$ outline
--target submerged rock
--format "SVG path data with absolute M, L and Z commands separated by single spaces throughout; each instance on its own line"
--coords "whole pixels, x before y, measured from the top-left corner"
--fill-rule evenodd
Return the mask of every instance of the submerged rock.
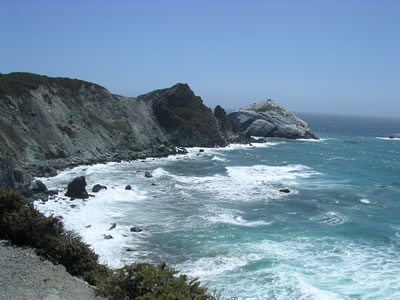
M 113 239 L 113 236 L 111 235 L 104 235 L 104 239 L 109 240 L 109 239 Z
M 81 177 L 77 177 L 71 181 L 68 185 L 67 191 L 65 195 L 71 198 L 76 198 L 85 199 L 89 198 L 89 196 L 86 190 L 86 184 L 87 186 L 86 180 L 84 176 L 79 176 Z
M 111 227 L 107 230 L 112 230 L 116 228 L 116 223 L 112 223 Z
M 283 193 L 290 193 L 290 190 L 288 189 L 280 189 L 279 191 Z
M 247 106 L 237 111 L 232 112 L 228 117 L 231 119 L 241 132 L 251 136 L 274 137 L 293 139 L 318 139 L 312 132 L 307 123 L 297 117 L 282 107 L 277 103 L 269 99 L 269 100 Z
M 145 177 L 148 178 L 149 178 L 153 177 L 150 172 L 146 171 L 145 173 Z
M 137 227 L 133 226 L 135 227 L 131 227 L 130 230 L 130 232 L 140 232 L 143 230 L 141 228 Z
M 103 189 L 107 190 L 107 187 L 103 185 L 99 184 L 97 184 L 92 187 L 92 192 L 96 193 Z

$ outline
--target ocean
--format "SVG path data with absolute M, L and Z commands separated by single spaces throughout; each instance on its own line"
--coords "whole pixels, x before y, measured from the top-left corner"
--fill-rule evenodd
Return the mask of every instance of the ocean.
M 234 145 L 224 148 L 190 148 L 187 156 L 173 156 L 166 158 L 82 166 L 64 171 L 54 178 L 39 178 L 50 188 L 56 188 L 61 191 L 57 199 L 34 203 L 41 212 L 62 216 L 65 227 L 78 233 L 99 255 L 102 262 L 114 267 L 135 261 L 157 263 L 164 261 L 181 272 L 197 278 L 211 290 L 221 295 L 221 299 L 400 299 L 400 138 L 388 139 L 390 135 L 400 136 L 400 120 L 359 117 L 329 116 L 299 114 L 321 139 L 317 141 L 266 138 L 266 144 Z M 86 201 L 63 199 L 64 190 L 73 177 L 85 175 L 89 191 L 93 185 L 99 183 L 108 187 Z M 129 232 L 132 226 L 140 227 L 142 232 Z M 152 172 L 153 178 L 145 178 L 144 171 Z M 291 193 L 282 193 L 279 189 L 289 189 Z M 132 185 L 132 190 L 124 190 L 127 184 Z M 116 229 L 109 230 L 112 223 L 116 223 Z M 103 239 L 109 233 L 114 239 Z

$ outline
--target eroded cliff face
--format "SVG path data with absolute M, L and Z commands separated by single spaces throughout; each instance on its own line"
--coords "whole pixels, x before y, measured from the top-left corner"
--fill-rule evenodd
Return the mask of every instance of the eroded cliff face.
M 99 85 L 75 79 L 61 78 L 53 78 L 27 73 L 0 74 L 0 151 L 7 153 L 17 166 L 32 168 L 49 165 L 59 167 L 70 165 L 125 159 L 131 159 L 153 155 L 166 155 L 174 152 L 174 146 L 222 146 L 233 140 L 240 140 L 244 137 L 227 129 L 221 129 L 218 120 L 214 115 L 190 89 L 187 84 L 178 84 L 170 88 L 156 91 L 134 98 L 115 95 Z
M 239 142 L 247 139 L 245 136 L 239 133 L 234 125 L 230 126 L 224 124 L 231 121 L 226 119 L 226 114 L 220 106 L 217 106 L 215 114 L 207 107 L 203 103 L 200 97 L 196 96 L 187 84 L 179 83 L 168 89 L 158 90 L 136 98 L 149 104 L 160 127 L 170 142 L 174 144 L 187 147 L 198 146 L 210 147 L 225 146 L 231 142 Z M 223 112 L 224 116 L 218 115 L 221 109 Z
M 307 125 L 307 123 L 289 112 L 277 103 L 271 100 L 267 100 L 259 103 L 253 104 L 231 113 L 229 117 L 241 132 L 251 136 L 274 137 L 293 139 L 318 139 Z

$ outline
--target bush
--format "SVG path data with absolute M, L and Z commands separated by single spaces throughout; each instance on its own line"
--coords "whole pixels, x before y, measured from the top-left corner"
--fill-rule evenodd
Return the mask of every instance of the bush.
M 39 253 L 55 263 L 64 265 L 70 274 L 82 277 L 90 283 L 95 285 L 98 272 L 105 274 L 105 267 L 98 263 L 98 255 L 93 252 L 80 238 L 65 229 L 60 219 L 52 216 L 47 217 L 35 209 L 32 204 L 11 190 L 0 190 L 0 238 L 7 239 L 20 246 L 30 246 L 36 248 Z
M 135 263 L 117 270 L 102 282 L 101 281 L 97 288 L 99 294 L 113 300 L 125 300 L 136 299 L 140 300 L 151 299 L 196 299 L 200 300 L 205 299 L 213 299 L 206 293 L 208 289 L 200 287 L 200 283 L 196 280 L 188 282 L 186 275 L 175 276 L 178 272 L 171 268 L 167 267 L 165 263 L 160 264 L 155 266 L 147 263 Z

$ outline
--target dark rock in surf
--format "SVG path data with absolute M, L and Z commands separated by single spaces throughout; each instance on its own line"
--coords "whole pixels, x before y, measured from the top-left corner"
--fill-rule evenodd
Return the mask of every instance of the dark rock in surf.
M 112 223 L 111 227 L 107 230 L 112 230 L 116 228 L 116 223 Z
M 132 187 L 129 185 L 128 184 L 125 188 L 125 190 L 132 190 Z
M 130 232 L 140 232 L 143 230 L 141 228 L 137 227 L 133 226 L 135 227 L 130 228 Z
M 97 184 L 92 187 L 92 192 L 96 193 L 103 189 L 107 190 L 107 187 L 103 185 L 99 184 Z
M 84 176 L 79 176 L 81 177 L 77 177 L 71 181 L 68 185 L 67 191 L 65 195 L 71 198 L 87 199 L 89 196 L 86 190 L 86 184 L 87 186 L 86 180 Z
M 47 191 L 47 187 L 46 186 L 43 182 L 39 180 L 34 180 L 36 181 L 32 182 L 31 187 L 32 192 L 37 193 L 45 193 Z
M 113 236 L 111 235 L 104 235 L 104 239 L 109 240 L 109 239 L 113 239 Z
M 282 193 L 290 193 L 290 190 L 288 189 L 280 189 L 279 191 Z
M 146 171 L 145 173 L 145 177 L 148 178 L 149 178 L 153 177 L 150 172 Z

